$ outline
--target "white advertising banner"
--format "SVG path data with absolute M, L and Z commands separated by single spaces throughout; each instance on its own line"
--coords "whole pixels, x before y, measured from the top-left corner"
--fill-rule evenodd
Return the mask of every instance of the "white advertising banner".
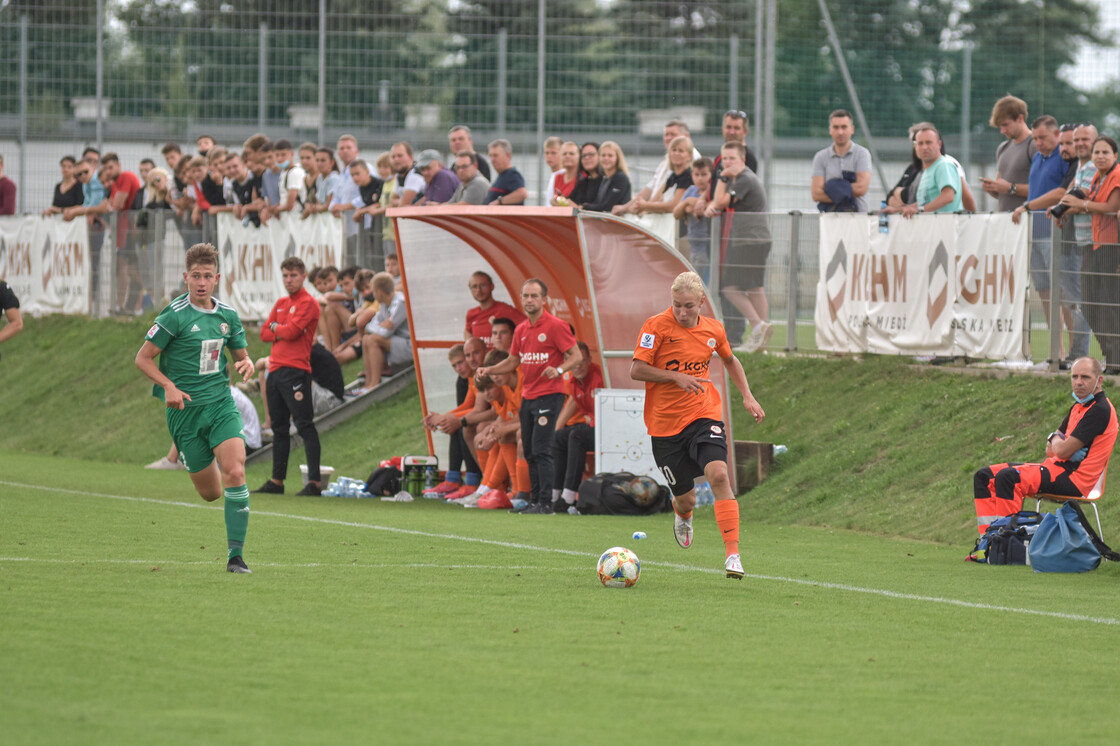
M 244 223 L 228 212 L 218 215 L 218 230 L 221 267 L 221 299 L 235 308 L 242 320 L 264 320 L 275 303 L 284 293 L 281 277 L 280 264 L 286 257 L 298 256 L 310 271 L 313 266 L 340 265 L 344 255 L 345 242 L 342 221 L 327 213 L 320 213 L 301 220 L 298 215 L 284 214 L 259 227 Z
M 0 218 L 0 280 L 6 281 L 20 300 L 21 310 L 29 315 L 39 315 L 52 313 L 87 314 L 91 311 L 89 293 L 91 268 L 88 227 L 85 219 L 66 222 L 59 216 L 44 219 L 38 216 L 25 215 Z
M 922 215 L 908 220 L 892 214 L 888 233 L 879 233 L 877 216 L 833 214 L 820 215 L 820 272 L 815 311 L 816 345 L 823 350 L 850 353 L 945 355 L 1004 359 L 1022 357 L 1024 316 L 1028 282 L 1028 221 L 1013 224 L 1009 213 L 986 215 Z

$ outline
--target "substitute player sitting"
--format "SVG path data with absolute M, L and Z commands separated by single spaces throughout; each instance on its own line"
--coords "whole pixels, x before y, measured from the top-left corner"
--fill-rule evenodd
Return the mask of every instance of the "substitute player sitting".
M 692 515 L 695 504 L 694 479 L 704 475 L 715 494 L 714 512 L 725 544 L 725 569 L 727 578 L 742 579 L 744 572 L 739 552 L 739 507 L 731 488 L 727 462 L 726 428 L 722 420 L 721 398 L 708 376 L 712 353 L 721 356 L 732 382 L 741 393 L 745 409 L 760 423 L 766 414 L 750 391 L 743 367 L 730 348 L 723 325 L 714 319 L 700 315 L 705 299 L 701 277 L 692 271 L 677 276 L 671 287 L 672 306 L 644 323 L 631 365 L 631 377 L 646 384 L 644 416 L 655 460 L 668 481 L 673 495 L 675 539 L 684 549 L 691 545 L 693 532 Z
M 227 572 L 251 573 L 242 556 L 249 518 L 249 497 L 244 470 L 245 444 L 242 418 L 230 393 L 229 378 L 223 349 L 230 348 L 236 370 L 246 380 L 254 373 L 241 321 L 233 308 L 212 296 L 219 282 L 218 253 L 211 244 L 196 244 L 187 251 L 184 281 L 189 291 L 175 299 L 158 315 L 135 359 L 137 367 L 154 382 L 153 395 L 165 402 L 166 421 L 173 440 L 200 496 L 209 503 L 224 495 L 228 548 Z

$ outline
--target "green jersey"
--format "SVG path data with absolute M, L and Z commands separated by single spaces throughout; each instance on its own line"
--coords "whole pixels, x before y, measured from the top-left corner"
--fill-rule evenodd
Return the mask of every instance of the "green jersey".
M 218 401 L 229 396 L 230 381 L 223 349 L 228 346 L 232 351 L 247 347 L 244 330 L 236 311 L 230 306 L 216 299 L 214 308 L 207 310 L 199 308 L 190 303 L 189 293 L 185 293 L 174 300 L 160 313 L 145 338 L 161 349 L 158 367 L 179 389 L 192 398 L 184 403 L 188 408 Z M 164 387 L 153 385 L 153 396 L 164 400 Z

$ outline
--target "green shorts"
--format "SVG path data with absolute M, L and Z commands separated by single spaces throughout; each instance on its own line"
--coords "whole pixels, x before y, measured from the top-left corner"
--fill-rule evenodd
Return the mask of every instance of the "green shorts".
M 208 467 L 214 458 L 213 449 L 224 441 L 238 437 L 244 440 L 243 422 L 232 396 L 226 396 L 222 400 L 197 406 L 188 406 L 183 409 L 166 408 L 166 421 L 173 440 L 180 453 L 180 459 L 190 473 L 196 473 Z

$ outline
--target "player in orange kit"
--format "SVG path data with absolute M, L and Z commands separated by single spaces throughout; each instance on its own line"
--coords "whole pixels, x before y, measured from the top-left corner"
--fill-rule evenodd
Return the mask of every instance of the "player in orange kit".
M 726 547 L 725 571 L 728 578 L 742 579 L 744 572 L 739 551 L 739 508 L 730 484 L 727 461 L 727 442 L 720 396 L 708 376 L 712 354 L 718 354 L 726 366 L 731 381 L 742 394 L 744 407 L 760 423 L 766 414 L 751 393 L 743 367 L 730 348 L 723 325 L 719 321 L 699 315 L 705 300 L 703 281 L 695 272 L 685 272 L 676 277 L 671 288 L 672 307 L 644 322 L 633 358 L 630 377 L 647 385 L 644 415 L 655 461 L 667 479 L 673 494 L 675 540 L 684 548 L 690 546 L 693 534 L 692 514 L 695 503 L 694 479 L 703 476 L 708 480 L 715 496 L 714 512 Z

